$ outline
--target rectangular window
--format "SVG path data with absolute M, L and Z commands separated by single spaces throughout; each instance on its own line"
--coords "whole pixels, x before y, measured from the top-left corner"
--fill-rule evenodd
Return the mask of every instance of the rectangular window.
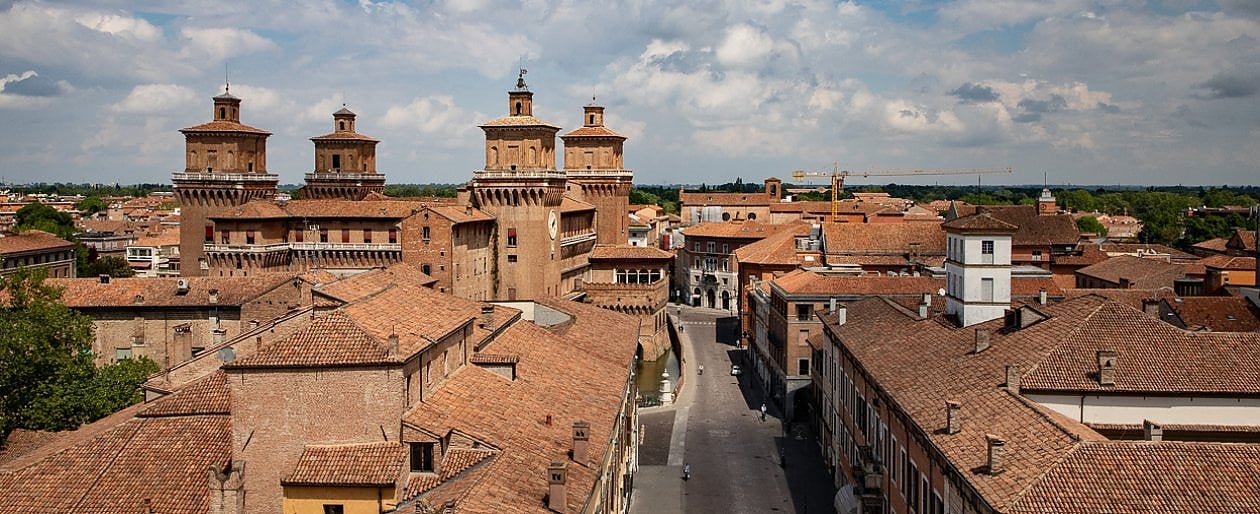
M 230 230 L 221 230 L 220 232 L 221 244 L 230 244 Z
M 132 356 L 132 352 L 131 348 L 116 348 L 116 352 L 115 359 L 117 361 L 129 360 Z
M 919 512 L 918 505 L 918 486 L 914 483 L 919 475 L 917 465 L 912 460 L 908 466 L 909 471 L 906 484 L 906 495 L 909 511 L 915 513 Z
M 727 254 L 730 253 L 729 250 L 729 245 L 724 243 L 722 246 L 722 252 L 723 254 Z
M 812 309 L 812 305 L 808 304 L 797 304 L 796 307 L 797 321 L 808 321 L 811 319 Z
M 397 228 L 390 228 L 388 232 L 388 240 L 389 244 L 397 244 Z
M 423 273 L 427 275 L 431 275 L 431 265 L 429 264 L 422 264 L 421 269 Z
M 982 278 L 981 283 L 981 300 L 985 302 L 994 302 L 994 278 Z
M 981 253 L 990 255 L 994 254 L 994 241 L 989 240 L 981 241 Z
M 335 170 L 339 170 L 341 166 L 341 156 L 338 154 L 332 154 L 332 168 Z
M 507 261 L 510 263 L 514 263 L 518 262 L 518 256 L 516 255 L 508 255 Z
M 707 245 L 707 252 L 710 253 L 715 253 L 716 249 L 716 243 L 714 242 L 708 242 Z
M 329 238 L 328 229 L 321 228 L 319 231 L 319 242 L 323 243 L 327 243 Z
M 350 229 L 345 228 L 341 230 L 341 235 L 342 243 L 350 243 Z
M 798 360 L 798 375 L 807 376 L 810 374 L 810 359 L 802 358 Z
M 301 243 L 304 242 L 304 231 L 300 229 L 296 230 L 294 236 L 295 242 Z
M 431 230 L 430 226 L 422 226 L 422 240 L 428 241 L 431 237 Z
M 363 229 L 363 243 L 372 243 L 372 233 L 371 229 Z
M 340 504 L 323 504 L 323 514 L 344 514 L 344 506 Z
M 693 245 L 693 251 L 698 253 L 699 251 L 700 253 L 700 244 L 699 242 L 695 242 Z
M 435 443 L 427 442 L 418 443 L 414 442 L 409 444 L 410 454 L 410 470 L 413 472 L 434 472 L 434 451 Z
M 212 225 L 206 225 L 204 235 L 204 243 L 213 243 L 214 229 Z
M 507 247 L 516 247 L 518 242 L 517 237 L 517 232 L 516 228 L 507 228 Z
M 1036 250 L 1032 251 L 1032 260 L 1035 261 L 1041 261 L 1043 257 L 1043 254 L 1041 250 Z
M 246 244 L 250 244 L 251 245 L 255 244 L 255 232 L 249 229 L 246 233 Z

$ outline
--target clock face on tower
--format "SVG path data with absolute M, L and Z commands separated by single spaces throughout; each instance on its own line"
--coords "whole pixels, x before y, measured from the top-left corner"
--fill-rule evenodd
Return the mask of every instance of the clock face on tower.
M 557 236 L 558 230 L 558 220 L 557 215 L 555 210 L 551 210 L 549 213 L 548 222 L 548 230 L 550 238 L 554 240 Z

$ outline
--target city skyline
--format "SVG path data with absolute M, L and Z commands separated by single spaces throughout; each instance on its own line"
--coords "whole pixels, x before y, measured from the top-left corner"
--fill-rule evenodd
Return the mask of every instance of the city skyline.
M 1058 184 L 1245 184 L 1254 179 L 1260 144 L 1260 7 L 1242 1 L 1119 3 L 1066 0 L 1055 2 L 915 2 L 907 4 L 807 2 L 657 4 L 558 4 L 496 5 L 481 1 L 436 2 L 420 6 L 386 2 L 330 2 L 313 8 L 295 4 L 106 2 L 107 8 L 19 1 L 0 9 L 0 175 L 8 182 L 167 182 L 183 163 L 181 129 L 210 119 L 210 97 L 223 91 L 225 79 L 242 102 L 242 122 L 271 131 L 268 171 L 293 184 L 313 168 L 311 137 L 328 132 L 333 112 L 344 104 L 359 114 L 359 131 L 381 140 L 378 166 L 391 183 L 459 183 L 484 161 L 480 124 L 506 114 L 502 94 L 513 86 L 518 67 L 526 67 L 538 117 L 568 130 L 581 125 L 581 106 L 594 100 L 608 108 L 607 126 L 629 137 L 626 164 L 641 184 L 755 182 L 770 175 L 788 179 L 793 169 L 829 170 L 833 161 L 850 170 L 1013 166 L 1015 174 L 985 177 L 984 184 Z M 975 176 L 961 176 L 897 182 L 975 185 Z M 853 186 L 887 182 L 854 179 Z

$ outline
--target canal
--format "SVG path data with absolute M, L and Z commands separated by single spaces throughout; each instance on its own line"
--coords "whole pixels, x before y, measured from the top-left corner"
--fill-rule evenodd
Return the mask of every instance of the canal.
M 660 389 L 662 373 L 668 371 L 670 383 L 672 387 L 676 386 L 680 371 L 679 364 L 676 354 L 671 349 L 657 359 L 652 361 L 637 360 L 635 368 L 635 378 L 641 399 L 640 406 L 646 406 L 659 405 Z

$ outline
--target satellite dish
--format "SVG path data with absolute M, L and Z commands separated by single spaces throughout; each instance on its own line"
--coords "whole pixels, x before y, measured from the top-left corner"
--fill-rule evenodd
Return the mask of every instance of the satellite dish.
M 943 288 L 939 288 L 941 289 L 938 289 L 937 294 L 939 296 L 945 296 L 946 292 L 947 291 Z

